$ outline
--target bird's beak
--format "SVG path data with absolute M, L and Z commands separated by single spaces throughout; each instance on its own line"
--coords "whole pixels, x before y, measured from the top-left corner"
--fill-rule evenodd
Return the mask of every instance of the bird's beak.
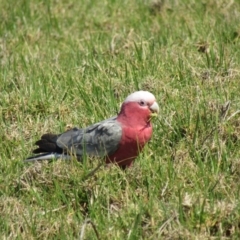
M 159 111 L 159 107 L 157 103 L 158 102 L 154 102 L 149 108 L 152 113 L 151 116 L 156 116 L 157 115 Z

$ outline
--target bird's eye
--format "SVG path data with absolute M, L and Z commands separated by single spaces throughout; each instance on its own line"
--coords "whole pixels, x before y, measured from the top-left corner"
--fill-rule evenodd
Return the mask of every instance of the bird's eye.
M 144 106 L 145 104 L 145 103 L 142 99 L 139 103 L 140 106 Z

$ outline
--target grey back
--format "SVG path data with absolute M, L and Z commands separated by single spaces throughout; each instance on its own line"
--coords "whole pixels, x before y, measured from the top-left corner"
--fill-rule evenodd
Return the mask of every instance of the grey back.
M 65 150 L 74 154 L 79 158 L 85 154 L 89 156 L 93 156 L 102 157 L 109 155 L 115 152 L 118 148 L 121 140 L 122 134 L 122 128 L 120 123 L 116 121 L 116 116 L 100 122 L 92 125 L 84 129 L 74 128 L 60 135 L 57 140 L 57 145 Z

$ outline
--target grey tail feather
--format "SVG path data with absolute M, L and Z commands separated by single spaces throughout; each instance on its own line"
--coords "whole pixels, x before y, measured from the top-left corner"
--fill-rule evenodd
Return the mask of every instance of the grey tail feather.
M 71 156 L 65 154 L 53 153 L 44 153 L 42 154 L 41 154 L 34 156 L 28 158 L 23 161 L 25 162 L 29 162 L 38 161 L 49 160 L 58 159 L 67 160 L 71 159 Z

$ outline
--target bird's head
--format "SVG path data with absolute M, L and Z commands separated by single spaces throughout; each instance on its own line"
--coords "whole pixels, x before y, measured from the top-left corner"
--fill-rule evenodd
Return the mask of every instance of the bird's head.
M 137 124 L 142 124 L 150 122 L 152 116 L 155 116 L 159 111 L 159 107 L 153 94 L 147 91 L 138 91 L 131 94 L 126 98 L 121 107 L 121 110 L 119 115 L 122 115 L 122 117 L 127 117 L 128 120 L 136 123 Z

